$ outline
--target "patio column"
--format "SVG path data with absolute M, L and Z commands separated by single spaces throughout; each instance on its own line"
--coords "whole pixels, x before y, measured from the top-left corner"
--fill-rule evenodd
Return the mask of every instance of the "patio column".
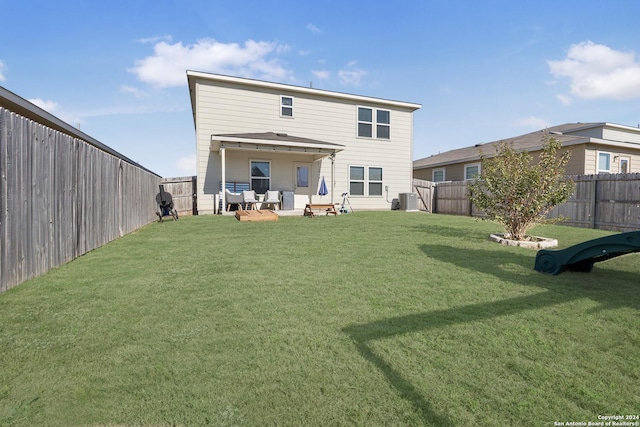
M 331 163 L 331 204 L 334 204 L 335 183 L 335 152 L 334 152 L 330 155 Z
M 222 212 L 218 212 L 221 214 L 225 211 L 226 205 L 226 191 L 225 193 L 226 185 L 226 149 L 221 146 L 219 150 L 219 154 L 221 159 L 221 192 Z M 214 213 L 216 208 L 214 205 Z

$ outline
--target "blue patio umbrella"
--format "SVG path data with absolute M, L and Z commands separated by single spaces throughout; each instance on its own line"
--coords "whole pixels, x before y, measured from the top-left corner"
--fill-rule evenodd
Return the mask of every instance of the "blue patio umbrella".
M 324 176 L 323 175 L 321 182 L 318 194 L 321 196 L 327 195 L 328 193 L 328 192 Z

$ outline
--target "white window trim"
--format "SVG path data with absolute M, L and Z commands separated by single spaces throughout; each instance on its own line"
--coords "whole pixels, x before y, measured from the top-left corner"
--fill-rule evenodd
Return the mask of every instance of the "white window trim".
M 366 139 L 375 139 L 375 108 L 360 105 L 356 105 L 356 137 Z M 371 125 L 371 137 L 359 135 L 359 125 L 362 123 Z M 359 115 L 359 109 L 366 109 L 371 110 L 371 122 L 360 120 Z
M 384 193 L 384 188 L 383 184 L 384 180 L 384 168 L 381 166 L 377 166 L 373 165 L 375 166 L 369 166 L 365 168 L 366 187 L 367 197 L 382 197 Z M 370 180 L 369 178 L 370 174 L 369 173 L 371 168 L 373 168 L 380 169 L 382 173 L 382 180 Z M 369 192 L 369 184 L 371 183 L 380 183 L 381 187 L 381 193 L 378 195 L 371 195 Z
M 474 179 L 472 178 L 467 178 L 467 169 L 473 167 L 477 166 L 478 168 L 478 175 L 482 174 L 481 173 L 481 163 L 473 163 L 469 164 L 465 164 L 464 169 L 464 180 L 467 181 Z
M 287 95 L 280 95 L 280 106 L 279 111 L 281 119 L 282 118 L 293 119 L 295 116 L 295 100 L 293 96 Z M 291 116 L 285 115 L 283 115 L 282 110 L 283 112 L 283 108 L 291 108 L 291 112 L 292 112 Z M 284 105 L 283 102 L 283 98 L 287 98 L 291 99 L 291 105 Z
M 377 139 L 385 141 L 391 141 L 391 134 L 392 110 L 382 108 L 378 108 L 362 105 L 356 105 L 356 138 L 369 139 Z M 359 135 L 358 130 L 360 123 L 370 124 L 372 128 L 371 132 L 372 136 L 371 137 Z M 367 122 L 359 120 L 359 109 L 366 109 L 371 110 L 372 116 L 371 122 Z M 377 123 L 377 111 L 385 111 L 389 113 L 389 123 Z M 379 125 L 384 126 L 388 128 L 389 138 L 379 138 L 377 135 L 377 126 Z
M 631 169 L 631 157 L 629 156 L 620 156 L 618 167 L 619 173 L 622 173 L 622 163 L 625 159 L 627 163 L 627 173 L 630 173 Z
M 351 182 L 362 182 L 363 186 L 363 195 L 352 195 L 357 198 L 362 197 L 366 197 L 379 198 L 384 197 L 384 167 L 376 165 L 368 166 L 357 164 L 348 165 L 348 176 L 349 196 L 352 197 L 351 190 Z M 376 168 L 381 169 L 382 173 L 382 180 L 369 180 L 369 172 L 371 168 Z M 363 180 L 355 179 L 351 179 L 351 167 L 363 168 Z M 381 183 L 381 195 L 371 195 L 369 191 L 369 183 Z
M 432 174 L 432 181 L 435 182 L 442 182 L 446 181 L 446 168 L 436 168 L 438 169 L 433 169 Z M 443 177 L 442 181 L 436 181 L 435 178 L 435 173 L 442 171 L 442 175 Z M 466 177 L 466 174 L 465 175 Z
M 391 138 L 391 110 L 385 109 L 375 109 L 375 129 L 376 139 L 390 140 Z M 389 113 L 389 123 L 378 123 L 377 120 L 377 115 L 378 111 L 385 111 Z M 382 138 L 378 137 L 377 132 L 377 127 L 379 126 L 384 126 L 388 128 L 389 138 Z
M 366 197 L 367 189 L 367 167 L 363 165 L 356 164 L 348 165 L 348 182 L 349 192 L 348 196 L 350 197 L 352 196 L 351 191 L 351 182 L 362 182 L 363 186 L 363 195 L 352 195 L 355 197 Z M 351 174 L 351 168 L 354 167 L 363 168 L 363 180 L 356 179 L 352 179 Z
M 250 189 L 254 190 L 253 189 L 252 181 L 254 178 L 252 174 L 251 166 L 253 162 L 269 163 L 269 167 L 268 188 L 271 189 L 271 183 L 272 167 L 271 162 L 270 160 L 262 159 L 249 159 L 249 181 Z M 255 177 L 255 179 L 266 179 L 259 177 Z
M 597 174 L 602 173 L 611 173 L 611 170 L 613 157 L 611 152 L 601 151 L 597 151 L 596 156 L 596 172 Z M 609 156 L 609 169 L 607 170 L 601 170 L 600 167 L 600 156 L 601 154 L 605 154 Z

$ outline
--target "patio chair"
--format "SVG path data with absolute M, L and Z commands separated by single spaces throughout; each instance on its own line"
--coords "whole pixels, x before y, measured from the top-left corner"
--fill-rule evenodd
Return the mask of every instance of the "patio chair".
M 251 207 L 251 209 L 256 209 L 256 204 L 260 202 L 257 198 L 254 190 L 244 190 L 242 193 L 243 202 L 245 205 L 245 209 L 247 209 L 249 204 Z
M 265 195 L 265 197 L 263 201 L 263 206 L 266 205 L 273 205 L 275 210 L 278 210 L 280 205 L 280 192 L 275 190 L 268 190 Z
M 243 195 L 240 193 L 233 193 L 231 192 L 227 189 L 225 189 L 225 199 L 227 206 L 227 211 L 231 211 L 231 206 L 232 204 L 236 204 L 238 205 L 238 209 L 242 209 L 243 199 Z

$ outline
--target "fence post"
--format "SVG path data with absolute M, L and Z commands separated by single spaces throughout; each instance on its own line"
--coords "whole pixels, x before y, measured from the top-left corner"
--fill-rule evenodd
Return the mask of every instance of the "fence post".
M 597 189 L 599 180 L 597 175 L 593 175 L 593 183 L 590 196 L 591 201 L 590 212 L 591 210 L 590 225 L 591 230 L 596 228 L 597 201 Z

